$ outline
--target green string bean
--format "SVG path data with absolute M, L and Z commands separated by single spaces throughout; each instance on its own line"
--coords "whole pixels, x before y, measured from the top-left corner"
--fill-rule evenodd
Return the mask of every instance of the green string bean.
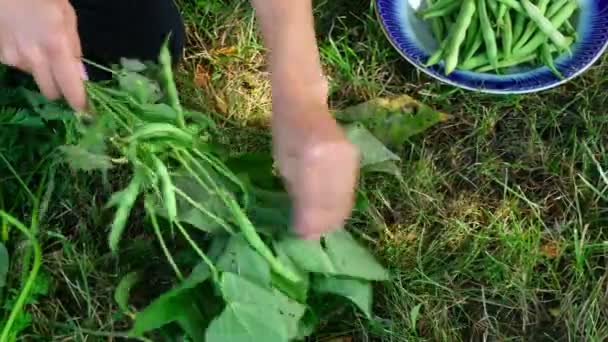
M 446 74 L 449 74 L 455 70 L 458 64 L 459 53 L 461 46 L 465 40 L 467 31 L 474 16 L 476 8 L 474 0 L 464 0 L 461 6 L 459 16 L 454 28 L 454 34 L 447 46 L 445 53 L 445 64 Z
M 577 35 L 572 20 L 579 7 L 576 0 L 426 0 L 426 7 L 417 14 L 429 24 L 430 29 L 437 43 L 437 49 L 430 54 L 425 64 L 428 68 L 443 61 L 447 76 L 457 70 L 473 70 L 479 72 L 509 73 L 511 68 L 526 65 L 531 68 L 546 65 L 557 77 L 563 77 L 555 61 L 563 52 L 569 52 L 571 47 L 576 41 Z
M 496 40 L 496 35 L 492 27 L 487 9 L 487 0 L 478 0 L 478 4 L 480 20 L 481 28 L 482 33 L 486 49 L 486 51 L 489 60 L 493 66 L 497 67 L 498 61 L 497 53 L 498 55 Z

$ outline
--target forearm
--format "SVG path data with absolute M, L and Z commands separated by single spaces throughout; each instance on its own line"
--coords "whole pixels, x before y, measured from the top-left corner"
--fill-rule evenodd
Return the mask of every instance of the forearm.
M 311 0 L 251 0 L 256 10 L 264 41 L 269 53 L 269 62 L 273 92 L 273 97 L 287 97 L 295 100 L 299 97 L 306 98 L 310 101 L 325 101 L 326 91 L 325 79 L 322 74 L 314 28 L 314 23 Z

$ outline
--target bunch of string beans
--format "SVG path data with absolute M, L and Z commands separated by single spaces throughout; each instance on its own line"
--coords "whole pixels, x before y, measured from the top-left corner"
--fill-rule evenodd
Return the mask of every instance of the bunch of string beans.
M 131 212 L 138 198 L 144 198 L 144 207 L 167 258 L 178 278 L 182 278 L 182 274 L 165 246 L 162 233 L 157 221 L 160 206 L 172 230 L 176 228 L 211 270 L 213 278 L 217 278 L 216 268 L 209 258 L 190 236 L 178 217 L 178 199 L 187 202 L 224 230 L 232 233 L 233 226 L 227 221 L 233 221 L 254 250 L 266 259 L 273 272 L 292 282 L 298 282 L 300 277 L 281 264 L 261 238 L 248 218 L 234 194 L 227 190 L 224 184 L 229 183 L 237 187 L 243 195 L 241 201 L 246 205 L 248 199 L 242 183 L 216 156 L 205 149 L 200 125 L 189 126 L 186 121 L 186 114 L 180 103 L 172 72 L 169 52 L 165 45 L 160 55 L 161 73 L 167 104 L 156 104 L 145 101 L 139 101 L 132 94 L 91 83 L 87 85 L 87 91 L 95 119 L 87 129 L 86 136 L 105 135 L 109 126 L 113 126 L 114 134 L 109 140 L 113 146 L 132 168 L 132 177 L 124 189 L 113 194 L 107 206 L 116 208 L 109 236 L 109 244 L 112 251 L 117 250 Z M 206 193 L 214 195 L 231 216 L 231 220 L 218 214 L 189 196 L 188 189 L 180 188 L 174 181 L 170 169 L 181 170 L 190 176 Z M 96 144 L 94 139 L 87 145 L 86 138 L 79 145 L 88 150 Z
M 434 37 L 439 44 L 438 48 L 429 58 L 426 65 L 431 66 L 443 61 L 446 75 L 457 69 L 500 74 L 505 73 L 508 68 L 525 64 L 534 66 L 544 64 L 553 71 L 558 77 L 562 77 L 555 64 L 554 59 L 561 54 L 570 52 L 570 48 L 576 40 L 576 31 L 573 26 L 572 20 L 578 8 L 577 0 L 426 0 L 427 6 L 419 11 L 418 15 L 429 23 Z

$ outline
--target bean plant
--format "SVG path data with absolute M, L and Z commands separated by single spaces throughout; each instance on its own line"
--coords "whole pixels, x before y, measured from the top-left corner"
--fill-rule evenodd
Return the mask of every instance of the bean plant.
M 157 65 L 125 60 L 115 69 L 103 68 L 114 76 L 111 81 L 100 83 L 87 82 L 89 112 L 75 114 L 31 91 L 24 92 L 34 111 L 20 119 L 16 112 L 4 121 L 8 124 L 33 125 L 41 128 L 50 123 L 65 124 L 66 139 L 57 151 L 48 152 L 40 163 L 49 166 L 44 170 L 55 170 L 66 162 L 74 172 L 99 173 L 106 180 L 117 174 L 128 176 L 117 183 L 123 184 L 107 201 L 105 209 L 112 212 L 107 241 L 109 249 L 117 258 L 129 243 L 129 230 L 142 223 L 136 217 L 141 210 L 145 215 L 144 225 L 154 237 L 172 275 L 173 285 L 143 306 L 133 304 L 130 295 L 135 287 L 146 286 L 147 270 L 135 269 L 123 274 L 114 291 L 114 299 L 122 314 L 131 321 L 130 329 L 120 334 L 143 340 L 176 331 L 191 341 L 285 341 L 300 340 L 314 333 L 321 323 L 337 312 L 352 307 L 362 318 L 374 320 L 372 283 L 386 281 L 391 276 L 349 230 L 341 229 L 315 240 L 302 240 L 292 232 L 290 201 L 269 153 L 230 154 L 220 142 L 221 131 L 210 114 L 190 110 L 182 106 L 174 80 L 169 51 L 164 46 Z M 400 178 L 399 158 L 385 146 L 396 147 L 447 117 L 405 96 L 394 99 L 378 99 L 335 113 L 348 137 L 360 149 L 362 180 L 370 172 L 384 172 Z M 37 286 L 42 280 L 42 248 L 37 238 L 41 217 L 46 212 L 52 191 L 52 172 L 44 172 L 37 192 L 29 191 L 30 180 L 22 178 L 12 165 L 21 161 L 0 153 L 5 171 L 9 170 L 32 204 L 30 218 L 14 216 L 12 206 L 0 201 L 0 218 L 3 242 L 0 246 L 0 289 L 19 256 L 14 251 L 15 232 L 20 232 L 29 242 L 30 249 L 22 258 L 24 279 L 10 284 L 16 289 L 8 297 L 6 317 L 0 317 L 3 327 L 0 341 L 13 341 L 26 326 L 19 326 L 33 297 L 46 294 Z M 355 212 L 365 212 L 368 201 L 364 191 L 358 190 Z M 15 152 L 19 147 L 18 141 L 6 142 Z M 175 245 L 186 246 L 176 252 Z
M 303 240 L 294 235 L 290 227 L 289 198 L 276 174 L 270 154 L 252 160 L 251 155 L 227 157 L 215 149 L 215 124 L 208 115 L 183 109 L 174 83 L 168 49 L 163 49 L 159 61 L 159 84 L 143 75 L 144 69 L 138 65 L 116 74 L 121 90 L 91 84 L 88 88 L 94 120 L 83 132 L 84 140 L 66 149 L 68 159 L 77 162 L 83 154 L 94 160 L 117 161 L 129 164 L 132 176 L 127 186 L 113 195 L 107 205 L 116 209 L 108 241 L 112 251 L 118 251 L 132 208 L 141 200 L 150 223 L 178 282 L 174 288 L 158 297 L 145 308 L 131 312 L 125 292 L 141 278 L 133 273 L 126 276 L 115 294 L 120 306 L 135 318 L 129 335 L 140 337 L 169 323 L 177 323 L 193 341 L 286 341 L 302 339 L 312 333 L 327 313 L 336 310 L 335 306 L 324 307 L 320 298 L 331 295 L 349 299 L 364 317 L 372 320 L 372 282 L 388 280 L 389 274 L 361 244 L 345 228 L 325 235 L 318 240 Z M 362 172 L 388 170 L 387 165 L 398 160 L 360 121 L 345 123 L 346 133 L 362 152 Z M 199 264 L 188 270 L 181 268 L 167 247 L 167 240 L 180 236 L 199 258 Z M 410 136 L 442 120 L 442 115 L 412 116 Z M 111 158 L 106 151 L 114 151 Z

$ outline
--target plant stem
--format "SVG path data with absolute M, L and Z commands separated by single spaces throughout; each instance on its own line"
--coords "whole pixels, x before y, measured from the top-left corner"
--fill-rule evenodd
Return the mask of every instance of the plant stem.
M 124 121 L 120 116 L 109 104 L 112 103 L 112 98 L 104 94 L 101 87 L 94 84 L 89 84 L 87 87 L 87 93 L 89 97 L 90 97 L 105 109 L 106 113 L 111 114 L 111 117 L 117 121 L 122 125 L 125 130 L 131 134 L 133 130 L 131 126 Z
M 1 236 L 2 242 L 7 242 L 9 238 L 9 226 L 8 221 L 3 218 L 1 221 Z M 2 192 L 0 192 L 0 210 L 5 210 L 4 206 L 5 206 L 4 202 L 4 198 L 2 194 Z
M 18 297 L 12 309 L 0 336 L 0 342 L 7 342 L 8 340 L 11 329 L 17 317 L 21 312 L 26 301 L 33 286 L 41 266 L 42 258 L 42 253 L 41 248 L 35 236 L 19 221 L 4 211 L 0 211 L 0 216 L 14 226 L 26 236 L 32 245 L 34 253 L 34 261 L 28 277 L 20 292 Z
M 60 328 L 77 331 L 84 334 L 96 336 L 114 338 L 118 338 L 133 339 L 145 342 L 151 342 L 153 341 L 144 337 L 133 336 L 125 332 L 108 332 L 100 331 L 89 329 L 79 327 L 75 328 L 67 324 L 60 323 L 56 322 L 47 321 L 46 323 Z
M 174 186 L 173 188 L 176 194 L 177 194 L 183 198 L 191 205 L 213 220 L 229 233 L 234 234 L 234 232 L 228 224 L 222 219 L 216 215 L 212 213 L 206 209 L 201 205 L 195 201 L 182 190 Z
M 159 241 L 162 250 L 169 263 L 173 269 L 176 275 L 180 281 L 184 278 L 182 273 L 176 263 L 166 245 L 163 237 L 159 227 L 155 211 L 153 206 L 148 198 L 144 199 L 144 204 L 147 212 L 150 217 L 151 223 L 153 227 L 155 233 Z
M 249 243 L 261 256 L 265 258 L 273 271 L 279 275 L 292 282 L 297 283 L 301 281 L 300 277 L 282 264 L 274 255 L 270 248 L 266 245 L 258 234 L 254 227 L 234 198 L 227 194 L 223 196 L 226 200 L 226 203 L 234 215 L 244 236 Z
M 0 158 L 6 165 L 10 172 L 14 175 L 18 182 L 33 202 L 36 202 L 36 198 L 23 180 L 19 175 L 18 173 L 13 167 L 9 161 L 4 155 L 4 154 L 0 152 Z
M 192 239 L 183 226 L 177 221 L 175 223 L 181 233 L 195 251 L 203 260 L 209 268 L 214 282 L 217 283 L 219 282 L 219 274 L 217 269 L 211 260 L 200 248 Z
M 116 71 L 102 65 L 92 61 L 85 58 L 83 58 L 83 61 L 87 64 L 91 65 L 100 69 L 104 71 L 108 72 L 112 74 L 117 74 L 117 72 Z
M 239 187 L 243 193 L 243 202 L 244 207 L 248 207 L 250 202 L 249 194 L 245 185 L 234 173 L 227 168 L 225 164 L 216 157 L 212 155 L 203 153 L 195 149 L 194 153 L 207 162 L 219 172 Z M 189 157 L 194 161 L 197 160 L 192 156 Z

